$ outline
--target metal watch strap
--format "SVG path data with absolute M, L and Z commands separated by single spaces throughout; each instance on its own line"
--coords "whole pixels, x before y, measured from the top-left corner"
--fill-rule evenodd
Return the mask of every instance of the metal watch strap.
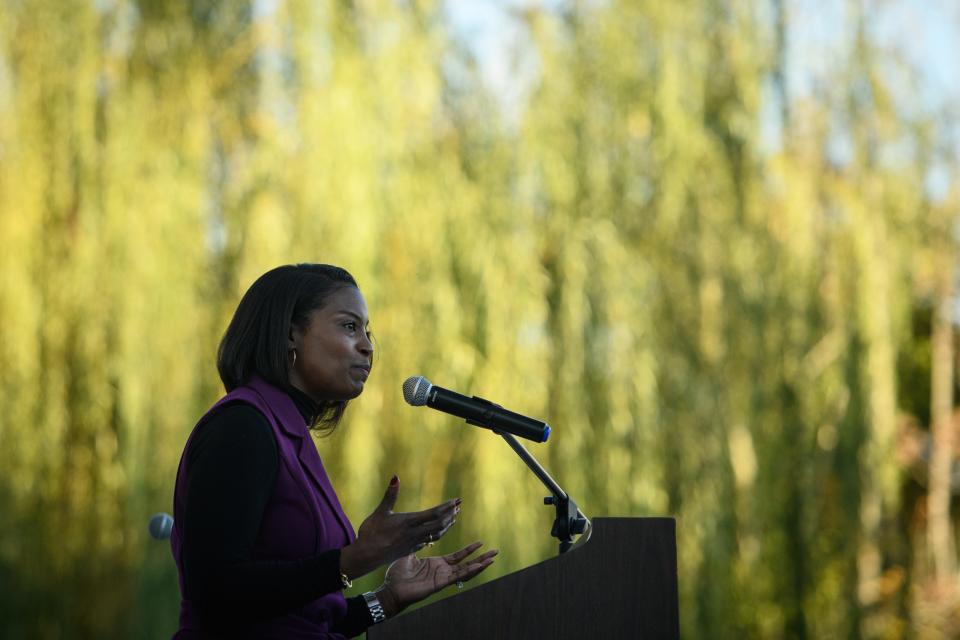
M 362 595 L 369 609 L 374 625 L 387 619 L 383 608 L 379 600 L 374 592 L 365 592 Z

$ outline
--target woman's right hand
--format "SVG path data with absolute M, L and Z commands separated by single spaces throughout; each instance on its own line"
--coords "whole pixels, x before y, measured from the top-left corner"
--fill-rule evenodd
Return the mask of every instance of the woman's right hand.
M 450 500 L 425 511 L 409 513 L 393 513 L 399 490 L 399 479 L 393 476 L 381 502 L 371 515 L 360 525 L 355 542 L 341 550 L 340 565 L 341 571 L 352 580 L 421 549 L 425 544 L 439 540 L 455 521 L 460 509 L 461 499 Z

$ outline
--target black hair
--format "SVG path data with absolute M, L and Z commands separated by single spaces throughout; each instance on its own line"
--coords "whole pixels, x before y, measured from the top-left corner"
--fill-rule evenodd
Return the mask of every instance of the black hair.
M 348 287 L 360 288 L 351 274 L 344 269 L 332 265 L 303 263 L 277 267 L 261 275 L 244 294 L 220 343 L 217 354 L 217 368 L 227 393 L 244 384 L 255 374 L 276 387 L 289 391 L 288 343 L 291 325 L 307 328 L 311 312 L 322 307 L 331 294 Z M 348 401 L 331 401 L 319 404 L 310 428 L 332 430 L 340 422 Z

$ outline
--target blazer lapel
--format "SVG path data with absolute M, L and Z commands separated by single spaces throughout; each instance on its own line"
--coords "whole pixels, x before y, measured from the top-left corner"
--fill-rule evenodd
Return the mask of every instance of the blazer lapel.
M 300 440 L 298 456 L 313 481 L 320 489 L 348 538 L 352 542 L 355 538 L 355 533 L 341 506 L 320 458 L 314 442 L 307 431 Z
M 341 506 L 320 458 L 319 454 L 301 415 L 293 401 L 288 395 L 255 375 L 249 385 L 264 397 L 278 421 L 281 428 L 288 436 L 298 440 L 298 458 L 308 475 L 325 499 L 351 543 L 355 538 L 355 533 Z

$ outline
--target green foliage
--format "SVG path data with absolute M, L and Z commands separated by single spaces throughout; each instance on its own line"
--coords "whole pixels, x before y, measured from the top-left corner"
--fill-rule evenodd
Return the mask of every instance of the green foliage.
M 772 87 L 783 80 L 784 50 L 762 2 L 649 3 L 624 0 L 518 12 L 540 72 L 515 122 L 504 117 L 434 2 L 357 1 L 215 2 L 5 1 L 0 17 L 0 457 L 0 636 L 48 638 L 170 637 L 180 598 L 168 547 L 145 536 L 149 514 L 170 508 L 176 465 L 193 421 L 221 394 L 214 363 L 215 346 L 242 292 L 262 272 L 281 263 L 321 260 L 350 268 L 367 297 L 378 347 L 374 375 L 338 431 L 317 444 L 355 524 L 375 506 L 391 473 L 400 475 L 402 508 L 421 508 L 459 494 L 465 511 L 443 549 L 480 538 L 503 551 L 485 579 L 519 569 L 555 552 L 540 486 L 498 437 L 404 405 L 399 384 L 421 372 L 444 386 L 473 391 L 553 424 L 552 442 L 532 449 L 590 515 L 671 515 L 678 519 L 682 629 L 685 637 L 902 637 L 911 626 L 915 564 L 893 449 L 899 412 L 929 418 L 929 331 L 910 321 L 927 302 L 956 199 L 931 204 L 922 186 L 933 122 L 916 122 L 897 112 L 881 71 L 889 62 L 859 27 L 849 56 L 833 70 L 839 91 L 814 102 L 781 92 L 780 136 L 773 148 L 761 138 Z M 851 146 L 850 159 L 833 157 L 838 121 Z

